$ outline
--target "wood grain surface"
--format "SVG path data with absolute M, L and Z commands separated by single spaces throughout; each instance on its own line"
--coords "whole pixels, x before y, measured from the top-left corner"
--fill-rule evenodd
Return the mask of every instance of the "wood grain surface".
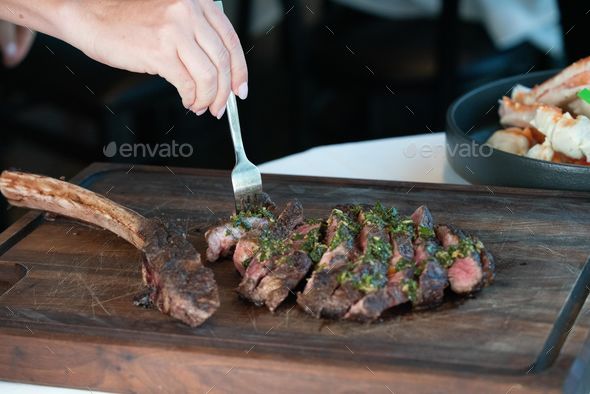
M 438 223 L 452 223 L 479 236 L 497 259 L 497 283 L 470 299 L 449 299 L 440 309 L 413 313 L 403 308 L 390 312 L 382 321 L 367 325 L 314 319 L 300 311 L 291 298 L 274 314 L 240 300 L 234 292 L 240 278 L 228 260 L 211 264 L 220 287 L 221 308 L 208 322 L 194 330 L 154 310 L 141 309 L 132 304 L 133 296 L 141 290 L 140 253 L 121 239 L 106 231 L 61 217 L 51 221 L 31 212 L 0 236 L 0 322 L 0 379 L 119 392 L 285 392 L 309 391 L 398 393 L 413 392 L 559 392 L 590 330 L 587 306 L 583 311 L 554 367 L 538 375 L 528 373 L 582 264 L 590 252 L 590 212 L 587 208 L 590 194 L 567 192 L 404 183 L 264 175 L 264 188 L 280 206 L 294 196 L 302 201 L 307 217 L 327 216 L 332 206 L 341 203 L 372 203 L 378 200 L 407 214 L 422 203 L 428 205 Z M 222 171 L 94 164 L 73 180 L 149 217 L 159 216 L 186 228 L 196 248 L 204 253 L 204 230 L 231 214 L 233 204 L 229 174 Z

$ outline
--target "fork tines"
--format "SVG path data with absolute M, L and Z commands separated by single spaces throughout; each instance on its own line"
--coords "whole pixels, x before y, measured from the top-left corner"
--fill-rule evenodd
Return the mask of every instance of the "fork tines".
M 252 210 L 263 205 L 266 200 L 263 196 L 261 175 L 260 172 L 256 166 L 247 160 L 237 163 L 232 173 L 232 181 L 237 212 Z

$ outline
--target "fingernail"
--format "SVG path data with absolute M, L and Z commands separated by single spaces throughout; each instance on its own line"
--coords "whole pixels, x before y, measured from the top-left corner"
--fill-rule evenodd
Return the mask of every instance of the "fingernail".
M 238 89 L 238 96 L 241 100 L 245 100 L 247 98 L 248 94 L 248 86 L 247 82 L 243 82 Z
M 196 112 L 195 112 L 197 116 L 201 116 L 203 114 L 207 111 L 207 108 L 203 109 L 202 109 Z
M 17 47 L 16 43 L 12 42 L 9 42 L 4 49 L 4 55 L 11 58 L 15 56 L 16 56 L 17 51 Z
M 222 119 L 220 118 L 224 115 L 226 108 L 226 106 L 224 106 L 219 112 L 217 116 L 217 119 Z

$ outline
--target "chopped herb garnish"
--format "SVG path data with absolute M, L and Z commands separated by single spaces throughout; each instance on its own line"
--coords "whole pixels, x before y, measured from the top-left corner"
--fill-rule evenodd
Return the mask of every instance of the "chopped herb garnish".
M 425 226 L 420 226 L 418 230 L 418 233 L 421 238 L 433 238 L 435 235 L 433 229 L 430 228 Z
M 365 224 L 377 226 L 381 228 L 388 226 L 394 225 L 398 219 L 398 211 L 394 208 L 387 209 L 378 201 L 372 208 L 364 212 Z
M 327 250 L 327 246 L 318 242 L 314 247 L 308 254 L 310 258 L 314 263 L 318 263 L 321 259 L 323 255 Z
M 404 279 L 402 282 L 402 291 L 407 295 L 410 300 L 410 301 L 414 302 L 415 301 L 417 297 L 418 285 L 417 281 L 413 279 Z
M 371 273 L 369 272 L 363 274 L 359 279 L 359 280 L 353 283 L 356 288 L 366 293 L 373 292 L 381 288 L 386 284 L 387 280 L 386 275 L 379 271 Z
M 393 235 L 400 235 L 413 236 L 414 232 L 414 223 L 411 219 L 407 218 L 400 219 L 402 220 L 397 220 L 390 226 L 390 230 Z
M 396 271 L 402 271 L 406 269 L 412 268 L 415 265 L 413 261 L 406 259 L 402 258 L 396 263 L 395 267 Z
M 332 215 L 335 219 L 339 221 L 337 228 L 333 237 L 330 243 L 330 250 L 335 249 L 338 245 L 343 244 L 350 245 L 360 230 L 360 225 L 349 216 L 339 209 L 332 209 Z
M 368 262 L 368 261 L 387 262 L 392 255 L 392 248 L 390 243 L 384 240 L 379 237 L 373 237 L 368 240 L 367 247 L 366 251 L 363 257 L 363 261 Z
M 268 219 L 271 223 L 275 221 L 274 215 L 266 207 L 262 207 L 254 211 L 242 211 L 237 213 L 231 216 L 230 220 L 233 225 L 237 227 L 241 227 L 246 230 L 250 230 L 252 226 L 250 222 L 252 218 L 264 218 Z
M 295 232 L 292 236 L 292 239 L 295 240 L 303 240 L 305 238 L 305 234 L 299 232 Z
M 308 232 L 305 236 L 305 239 L 301 248 L 308 254 L 310 258 L 314 263 L 318 263 L 323 255 L 327 249 L 327 246 L 321 243 L 320 240 L 321 233 L 319 227 L 316 227 Z
M 415 277 L 419 277 L 422 273 L 424 270 L 426 266 L 428 261 L 425 259 L 415 264 L 416 268 L 414 272 L 414 275 Z
M 369 238 L 366 251 L 360 258 L 353 262 L 337 277 L 340 284 L 350 282 L 353 287 L 366 293 L 373 292 L 385 286 L 387 279 L 387 275 L 389 260 L 392 254 L 391 244 L 377 236 Z M 363 272 L 354 272 L 360 267 Z
M 264 261 L 277 256 L 287 253 L 291 244 L 290 240 L 286 239 L 282 239 L 276 238 L 266 229 L 261 235 L 259 241 L 259 246 L 258 257 L 260 261 Z
M 468 256 L 473 253 L 479 253 L 483 248 L 483 244 L 478 240 L 474 240 L 470 237 L 461 239 L 457 245 L 452 245 L 445 249 L 441 249 L 435 253 L 435 257 L 439 260 L 444 267 L 447 268 L 451 267 L 456 260 Z

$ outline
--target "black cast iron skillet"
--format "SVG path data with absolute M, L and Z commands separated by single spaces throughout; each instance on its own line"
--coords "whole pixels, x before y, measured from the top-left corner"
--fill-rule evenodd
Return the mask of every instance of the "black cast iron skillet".
M 494 131 L 501 128 L 498 115 L 498 100 L 505 95 L 509 95 L 513 85 L 520 84 L 531 87 L 544 81 L 558 72 L 554 70 L 532 73 L 499 80 L 482 86 L 462 96 L 453 103 L 447 111 L 446 156 L 453 169 L 469 182 L 479 184 L 534 188 L 590 191 L 590 166 L 563 164 L 527 158 L 490 148 L 482 145 Z

